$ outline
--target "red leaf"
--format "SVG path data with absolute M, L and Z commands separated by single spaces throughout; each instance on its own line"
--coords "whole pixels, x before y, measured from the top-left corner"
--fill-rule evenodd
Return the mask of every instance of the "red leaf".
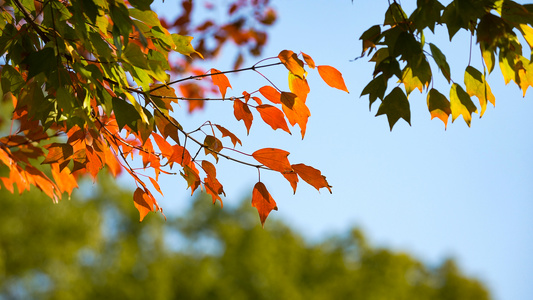
M 229 136 L 235 148 L 237 142 L 238 143 L 242 146 L 242 142 L 231 132 L 225 128 L 219 125 L 215 125 L 219 130 L 222 134 L 222 138 L 223 137 Z
M 280 60 L 290 72 L 297 76 L 301 78 L 304 78 L 306 73 L 303 67 L 303 63 L 297 56 L 293 51 L 288 50 L 284 50 L 279 53 L 278 57 Z
M 271 86 L 264 86 L 260 88 L 259 91 L 264 97 L 270 101 L 275 104 L 281 104 L 281 99 L 280 101 L 281 93 Z
M 329 86 L 345 91 L 349 94 L 349 92 L 346 86 L 341 73 L 336 69 L 330 66 L 324 65 L 320 65 L 322 66 L 317 66 L 317 69 L 321 77 Z
M 234 114 L 236 118 L 238 121 L 243 120 L 247 129 L 247 133 L 249 134 L 249 131 L 252 124 L 253 116 L 250 110 L 246 104 L 239 100 L 235 100 L 234 103 Z
M 252 155 L 256 160 L 265 166 L 271 169 L 282 173 L 291 172 L 292 168 L 288 159 L 289 152 L 280 149 L 272 148 L 266 148 L 255 151 Z
M 324 187 L 328 189 L 331 194 L 331 187 L 326 180 L 326 177 L 322 175 L 320 171 L 312 167 L 308 166 L 304 164 L 295 164 L 291 166 L 297 174 L 306 182 L 314 187 L 318 190 Z
M 225 74 L 218 74 L 210 76 L 212 77 L 213 84 L 217 85 L 221 93 L 223 99 L 224 98 L 225 98 L 226 91 L 228 87 L 231 88 L 231 85 L 228 79 Z M 213 68 L 211 70 L 211 74 L 218 73 L 220 73 L 220 71 Z
M 271 105 L 261 105 L 256 108 L 260 114 L 265 123 L 271 126 L 273 130 L 280 129 L 284 130 L 290 134 L 291 133 L 286 122 L 283 112 L 277 108 Z
M 254 187 L 252 197 L 252 206 L 256 208 L 258 211 L 262 226 L 264 227 L 264 224 L 269 214 L 272 210 L 278 210 L 275 200 L 271 196 L 265 186 L 262 182 L 258 182 Z

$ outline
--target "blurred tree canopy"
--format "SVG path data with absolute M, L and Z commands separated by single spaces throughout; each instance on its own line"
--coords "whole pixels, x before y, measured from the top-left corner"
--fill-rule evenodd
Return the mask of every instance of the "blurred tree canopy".
M 0 214 L 0 299 L 281 299 L 490 299 L 489 291 L 481 282 L 463 275 L 453 260 L 447 260 L 438 266 L 428 266 L 408 254 L 373 247 L 368 244 L 362 232 L 356 228 L 344 235 L 331 237 L 320 243 L 310 244 L 284 224 L 274 220 L 265 230 L 260 227 L 247 201 L 240 207 L 220 209 L 212 205 L 210 200 L 199 197 L 188 212 L 181 216 L 169 215 L 166 222 L 162 218 L 150 218 L 141 224 L 135 221 L 136 210 L 129 204 L 130 192 L 118 189 L 111 180 L 103 180 L 97 185 L 82 185 L 80 192 L 89 196 L 80 198 L 75 192 L 72 200 L 53 205 L 37 191 L 16 196 L 5 190 L 0 190 L 3 206 Z M 111 197 L 120 201 L 109 201 Z

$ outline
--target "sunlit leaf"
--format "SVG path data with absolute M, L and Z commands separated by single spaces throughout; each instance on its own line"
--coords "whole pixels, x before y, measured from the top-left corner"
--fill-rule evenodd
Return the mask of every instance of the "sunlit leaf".
M 450 103 L 447 98 L 435 89 L 431 89 L 427 96 L 427 103 L 429 111 L 431 115 L 431 119 L 436 117 L 443 121 L 446 129 L 449 116 L 451 113 Z
M 303 63 L 292 50 L 284 50 L 279 53 L 278 57 L 280 60 L 290 72 L 297 76 L 301 78 L 305 78 L 305 74 L 306 74 L 305 70 L 303 67 Z
M 322 66 L 317 66 L 317 69 L 322 79 L 330 86 L 334 88 L 336 88 L 346 92 L 349 93 L 341 73 L 336 69 L 333 67 L 325 65 L 320 65 Z
M 248 106 L 238 99 L 234 101 L 234 115 L 235 117 L 238 121 L 243 120 L 247 129 L 247 133 L 249 134 L 250 128 L 252 124 L 253 118 L 253 116 Z
M 463 89 L 459 84 L 453 83 L 450 92 L 450 106 L 452 114 L 452 122 L 461 115 L 469 127 L 470 127 L 472 117 L 472 113 L 477 113 L 477 108 L 472 101 L 470 97 Z
M 231 88 L 231 85 L 228 79 L 225 74 L 217 74 L 215 73 L 222 73 L 218 70 L 213 68 L 210 70 L 211 74 L 215 74 L 217 75 L 212 75 L 211 77 L 213 82 L 219 89 L 223 98 L 225 98 L 226 91 L 228 87 Z
M 331 194 L 332 193 L 331 188 L 327 181 L 325 176 L 322 175 L 320 170 L 314 168 L 303 164 L 293 164 L 292 167 L 299 177 L 309 184 L 314 187 L 318 190 L 321 188 L 327 188 Z
M 490 87 L 486 81 L 484 76 L 481 72 L 474 68 L 469 65 L 466 69 L 464 79 L 466 90 L 469 96 L 476 96 L 479 100 L 481 108 L 480 117 L 484 115 L 488 101 L 494 105 L 495 105 L 495 98 L 491 91 Z
M 259 91 L 264 97 L 273 103 L 277 104 L 281 104 L 280 97 L 281 99 L 281 93 L 271 86 L 264 86 L 260 88 Z
M 280 129 L 284 130 L 290 134 L 290 131 L 286 122 L 283 112 L 277 108 L 271 105 L 265 105 L 261 105 L 256 108 L 264 122 L 271 126 L 273 130 Z
M 265 166 L 271 169 L 282 173 L 287 172 L 291 172 L 292 168 L 290 163 L 288 159 L 288 156 L 290 153 L 284 150 L 273 148 L 264 148 L 256 151 L 252 154 L 253 158 Z
M 219 130 L 222 133 L 222 137 L 226 137 L 226 136 L 230 137 L 231 140 L 235 148 L 237 142 L 238 143 L 242 146 L 242 143 L 240 139 L 235 135 L 231 132 L 222 126 L 220 125 L 215 125 Z

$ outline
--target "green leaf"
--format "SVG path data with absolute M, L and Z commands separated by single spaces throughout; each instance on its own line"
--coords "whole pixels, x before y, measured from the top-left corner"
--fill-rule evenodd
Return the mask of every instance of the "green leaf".
M 148 69 L 148 65 L 146 60 L 147 60 L 145 55 L 137 44 L 133 43 L 129 43 L 126 48 L 123 52 L 122 55 L 123 59 L 130 63 L 136 67 L 143 69 Z
M 361 94 L 361 96 L 366 95 L 368 94 L 370 103 L 369 104 L 369 110 L 371 110 L 372 104 L 379 98 L 383 100 L 383 98 L 387 88 L 387 80 L 384 76 L 383 74 L 378 76 L 368 83 L 363 90 Z
M 452 114 L 452 123 L 461 115 L 469 127 L 470 127 L 472 117 L 472 113 L 477 113 L 477 108 L 472 101 L 470 97 L 463 89 L 459 84 L 453 83 L 450 92 L 450 106 Z
M 117 122 L 117 124 L 121 130 L 122 130 L 126 124 L 129 128 L 133 130 L 137 130 L 137 123 L 141 118 L 134 106 L 123 100 L 119 98 L 115 97 L 112 100 L 113 109 Z
M 450 68 L 448 64 L 445 56 L 440 50 L 438 47 L 431 43 L 429 43 L 432 56 L 443 75 L 447 80 L 449 84 L 451 79 L 450 77 L 451 71 L 450 73 Z
M 436 24 L 440 24 L 441 11 L 445 8 L 439 1 L 435 0 L 417 0 L 417 7 L 414 11 L 409 18 L 414 27 L 421 33 L 428 26 L 433 33 Z
M 190 42 L 192 41 L 193 37 L 189 36 L 185 36 L 177 34 L 172 34 L 173 42 L 174 40 L 175 48 L 174 47 L 173 50 L 190 57 L 190 54 L 195 53 L 201 57 L 203 60 L 203 55 L 195 50 L 192 46 Z
M 24 59 L 22 63 L 28 65 L 28 75 L 27 79 L 33 78 L 35 76 L 45 71 L 45 74 L 49 74 L 52 70 L 57 69 L 57 62 L 55 54 L 54 49 L 50 48 L 51 47 L 47 47 L 39 51 L 31 53 Z
M 436 117 L 443 121 L 446 129 L 447 124 L 449 117 L 451 113 L 450 103 L 446 97 L 435 89 L 431 89 L 427 96 L 427 101 L 428 109 L 431 115 L 431 119 Z
M 403 23 L 407 21 L 407 16 L 401 7 L 398 3 L 392 3 L 389 7 L 385 14 L 385 18 L 383 26 L 384 25 L 391 25 L 391 26 L 395 25 L 399 23 Z
M 470 96 L 476 96 L 479 100 L 481 108 L 480 117 L 484 114 L 487 104 L 487 100 L 495 106 L 495 98 L 491 91 L 490 87 L 486 81 L 484 76 L 481 72 L 474 68 L 469 65 L 466 69 L 464 79 L 466 91 Z
M 140 21 L 151 27 L 156 26 L 161 26 L 158 16 L 154 11 L 148 10 L 144 10 L 144 11 L 136 9 L 130 9 L 129 12 L 131 17 Z
M 3 93 L 11 92 L 15 95 L 17 95 L 22 87 L 26 84 L 22 76 L 16 69 L 11 66 L 6 64 L 7 65 L 3 65 L 1 72 L 1 85 Z
M 377 43 L 378 43 L 381 38 L 381 27 L 378 25 L 374 25 L 364 32 L 359 39 L 362 40 L 363 47 L 362 54 L 363 56 L 365 52 L 366 52 L 368 48 L 375 48 Z
M 130 4 L 136 8 L 141 10 L 144 11 L 150 10 L 150 6 L 153 1 L 154 0 L 129 0 Z
M 387 117 L 391 131 L 396 122 L 401 118 L 408 122 L 410 126 L 410 106 L 407 98 L 402 89 L 396 86 L 385 98 L 381 104 L 376 115 L 377 116 L 385 114 L 387 115 Z

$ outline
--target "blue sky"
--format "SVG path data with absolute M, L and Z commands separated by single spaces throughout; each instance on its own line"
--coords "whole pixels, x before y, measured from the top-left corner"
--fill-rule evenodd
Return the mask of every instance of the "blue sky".
M 289 151 L 291 163 L 305 163 L 321 170 L 333 187 L 333 195 L 324 190 L 319 192 L 302 182 L 294 196 L 290 185 L 278 174 L 263 172 L 261 178 L 277 202 L 280 211 L 271 213 L 270 218 L 283 220 L 312 241 L 329 234 L 340 233 L 353 226 L 362 227 L 374 245 L 410 252 L 430 264 L 437 264 L 447 257 L 454 257 L 466 273 L 480 278 L 489 285 L 496 299 L 530 299 L 533 295 L 531 280 L 533 276 L 533 167 L 531 131 L 533 127 L 531 91 L 524 97 L 515 85 L 504 86 L 498 66 L 488 79 L 496 98 L 496 108 L 489 106 L 482 119 L 475 115 L 470 129 L 460 117 L 445 130 L 441 120 L 430 120 L 425 97 L 416 91 L 409 98 L 412 112 L 411 127 L 401 119 L 390 133 L 386 117 L 375 117 L 379 103 L 369 113 L 367 97 L 359 97 L 363 88 L 372 78 L 373 64 L 364 59 L 351 61 L 361 53 L 359 37 L 366 28 L 382 22 L 388 1 L 303 1 L 272 1 L 280 18 L 270 33 L 264 57 L 275 56 L 283 49 L 302 51 L 312 56 L 317 64 L 331 65 L 342 71 L 350 94 L 330 88 L 320 80 L 316 71 L 311 71 L 308 78 L 311 88 L 307 103 L 311 111 L 306 137 L 301 141 L 298 128 L 292 129 L 293 136 L 281 131 L 273 132 L 268 125 L 255 120 L 248 138 L 244 125 L 234 120 L 231 102 L 209 103 L 205 112 L 193 115 L 177 114 L 182 125 L 196 128 L 207 120 L 224 125 L 243 140 L 242 151 L 250 153 L 263 147 L 277 147 Z M 223 205 L 235 205 L 245 197 L 249 197 L 257 178 L 257 170 L 221 161 L 216 169 L 228 196 Z M 449 46 L 446 29 L 441 27 L 435 36 L 426 36 L 426 41 L 439 45 L 448 59 L 454 80 L 461 84 L 468 59 L 470 37 L 462 31 Z M 158 200 L 166 210 L 181 211 L 192 201 L 182 177 L 165 177 L 161 181 L 165 197 Z M 227 94 L 238 96 L 243 90 L 252 91 L 268 83 L 257 74 L 247 73 L 228 77 L 233 87 Z M 287 86 L 287 72 L 281 67 L 266 71 L 267 76 L 282 86 Z M 433 65 L 435 87 L 448 96 L 450 87 Z M 209 66 L 222 70 L 230 69 L 233 55 L 229 62 L 223 55 Z M 162 6 L 167 12 L 178 10 L 175 2 L 167 1 Z M 472 66 L 482 68 L 474 44 Z M 245 66 L 256 62 L 248 60 Z M 223 53 L 233 53 L 231 48 Z

